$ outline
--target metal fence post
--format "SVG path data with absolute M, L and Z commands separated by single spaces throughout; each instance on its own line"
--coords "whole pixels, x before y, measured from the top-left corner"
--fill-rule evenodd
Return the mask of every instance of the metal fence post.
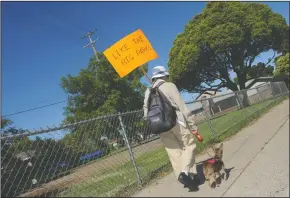
M 129 151 L 130 159 L 134 167 L 136 174 L 137 180 L 140 185 L 142 185 L 142 182 L 140 174 L 138 168 L 136 164 L 134 155 L 128 139 L 125 128 L 123 123 L 121 114 L 119 113 L 118 115 L 121 127 L 122 134 L 124 138 Z
M 259 103 L 263 101 L 261 96 L 260 93 L 259 89 L 257 87 L 256 90 L 258 95 L 259 101 Z
M 263 96 L 262 98 L 261 93 L 258 88 L 256 88 L 257 90 L 258 95 L 259 99 L 259 103 L 263 103 L 264 101 L 263 100 Z M 264 108 L 265 110 L 266 108 L 266 104 L 263 104 Z
M 252 109 L 250 108 L 244 107 L 243 101 L 244 103 L 244 101 L 239 100 L 241 99 L 240 97 L 241 95 L 243 100 L 244 100 L 245 95 L 244 95 L 243 91 L 245 90 L 240 90 L 236 92 L 235 93 L 235 94 L 237 98 L 237 99 L 239 102 L 241 106 L 240 105 L 240 109 L 243 109 L 245 111 L 249 111 L 249 109 Z M 247 114 L 245 112 L 243 115 L 245 120 L 249 119 L 248 118 Z M 247 96 L 248 100 L 247 98 L 249 104 L 250 106 L 250 104 L 249 100 L 248 95 Z
M 208 113 L 206 113 L 206 116 L 208 124 L 213 135 L 216 137 L 216 133 L 213 128 L 212 124 L 208 115 Z
M 212 108 L 210 108 L 212 115 L 214 115 L 215 114 Z
M 282 83 L 284 86 L 286 92 L 290 92 L 289 91 L 288 87 L 287 87 L 285 82 L 282 82 Z
M 281 85 L 282 85 L 283 89 L 284 90 L 286 90 L 283 92 L 283 96 L 285 92 L 286 93 L 289 92 L 288 87 L 287 89 L 286 83 L 282 81 L 280 84 Z M 280 87 L 281 87 L 282 86 L 280 86 Z
M 205 103 L 207 99 L 201 99 L 201 103 L 205 113 L 207 122 L 208 122 L 209 127 L 212 134 L 216 137 L 216 134 L 214 130 L 211 122 L 210 119 L 209 115 L 207 115 L 211 112 L 208 112 L 208 108 L 207 108 Z
M 275 83 L 270 83 L 271 91 L 272 95 L 271 98 L 268 99 L 270 99 L 274 98 L 275 94 L 273 84 Z
M 237 98 L 238 104 L 239 102 L 239 107 L 240 109 L 244 108 L 244 106 L 240 99 L 240 92 L 242 91 L 236 91 L 235 94 Z
M 239 102 L 237 98 L 236 99 L 237 105 L 239 108 L 240 110 L 241 107 Z
M 243 97 L 246 97 L 247 101 L 250 107 L 252 105 L 249 99 L 248 90 L 250 89 L 245 89 L 243 90 L 244 92 Z
M 218 105 L 219 112 L 222 112 L 220 105 Z
M 281 96 L 283 93 L 283 92 L 280 86 L 281 82 L 279 82 L 277 83 L 280 91 Z

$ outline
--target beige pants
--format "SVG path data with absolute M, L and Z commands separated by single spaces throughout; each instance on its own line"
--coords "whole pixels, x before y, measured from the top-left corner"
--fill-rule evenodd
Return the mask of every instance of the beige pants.
M 197 173 L 195 159 L 194 150 L 196 146 L 195 141 L 193 135 L 189 130 L 178 123 L 177 124 L 171 131 L 160 134 L 160 139 L 161 141 L 164 145 L 167 152 L 175 174 L 177 178 L 181 172 L 195 173 L 196 174 Z

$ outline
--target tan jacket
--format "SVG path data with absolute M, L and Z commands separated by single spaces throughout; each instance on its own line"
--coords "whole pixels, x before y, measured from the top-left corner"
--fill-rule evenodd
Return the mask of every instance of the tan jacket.
M 172 106 L 176 108 L 177 119 L 180 125 L 186 127 L 186 120 L 191 130 L 197 130 L 198 128 L 194 123 L 194 115 L 191 115 L 191 113 L 187 107 L 180 94 L 175 84 L 174 84 L 170 82 L 166 82 L 160 86 L 159 89 L 167 98 L 170 102 Z M 144 103 L 143 108 L 144 112 L 144 116 L 146 119 L 148 111 L 148 107 L 147 106 L 150 92 L 148 88 L 145 93 Z M 153 85 L 152 87 L 155 87 L 159 82 L 164 80 L 158 79 Z

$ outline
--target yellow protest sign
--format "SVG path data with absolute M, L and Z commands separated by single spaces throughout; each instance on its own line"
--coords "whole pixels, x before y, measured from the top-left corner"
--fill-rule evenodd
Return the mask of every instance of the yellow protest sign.
M 106 50 L 105 49 L 104 54 L 116 71 L 121 78 L 125 76 L 131 72 L 138 67 L 148 62 L 157 58 L 158 56 L 149 41 L 144 34 L 141 29 L 140 29 L 123 38 Z

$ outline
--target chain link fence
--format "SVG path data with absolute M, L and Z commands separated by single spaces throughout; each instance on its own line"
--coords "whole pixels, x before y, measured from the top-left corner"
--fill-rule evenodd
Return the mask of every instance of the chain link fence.
M 170 163 L 164 148 L 158 136 L 151 133 L 143 117 L 143 110 L 129 112 L 95 118 L 71 124 L 34 131 L 27 131 L 14 135 L 4 134 L 1 138 L 1 197 L 49 197 L 54 196 L 67 197 L 126 196 L 152 179 L 171 169 Z M 233 134 L 239 130 L 241 126 L 253 120 L 261 111 L 282 100 L 289 92 L 285 84 L 281 82 L 269 83 L 251 89 L 228 93 L 197 101 L 187 104 L 192 113 L 196 115 L 196 120 L 199 130 L 205 141 L 204 143 L 197 143 L 197 152 L 201 151 L 207 143 L 226 134 Z M 60 136 L 64 136 L 59 141 L 55 138 Z M 46 134 L 46 138 L 41 138 L 42 134 Z M 47 139 L 47 134 L 52 137 Z
M 209 127 L 211 131 L 211 135 L 216 136 L 226 130 L 225 126 L 235 125 L 237 121 L 240 122 L 240 119 L 248 119 L 250 114 L 251 115 L 262 108 L 260 107 L 265 107 L 278 97 L 288 95 L 289 91 L 284 82 L 277 82 L 273 83 L 266 83 L 261 85 L 254 88 L 239 91 L 235 92 L 228 91 L 229 93 L 218 95 L 208 98 L 202 98 L 199 100 L 193 102 L 187 103 L 189 109 L 191 110 L 192 114 L 196 115 L 195 119 L 199 124 L 206 122 Z M 218 119 L 219 117 L 223 117 L 223 123 L 217 123 L 222 119 Z M 230 119 L 225 119 L 227 115 L 231 117 Z M 243 109 L 242 114 L 240 110 Z M 228 122 L 224 121 L 228 120 Z

